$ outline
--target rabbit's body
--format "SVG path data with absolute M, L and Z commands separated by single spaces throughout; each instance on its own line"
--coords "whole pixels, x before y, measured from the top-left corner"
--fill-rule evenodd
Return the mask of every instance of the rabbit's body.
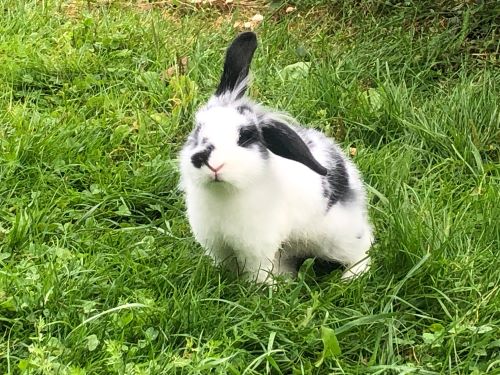
M 217 262 L 223 262 L 233 269 L 241 270 L 263 282 L 270 273 L 295 272 L 295 259 L 308 256 L 337 261 L 353 267 L 344 274 L 349 277 L 363 272 L 368 266 L 367 252 L 373 240 L 367 216 L 364 190 L 357 170 L 335 143 L 319 132 L 289 124 L 282 116 L 269 112 L 238 94 L 241 85 L 247 85 L 240 72 L 230 91 L 218 90 L 219 94 L 213 97 L 206 106 L 199 110 L 196 117 L 197 125 L 181 153 L 181 166 L 182 186 L 185 191 L 189 220 L 196 239 Z M 233 48 L 240 52 L 238 44 L 227 52 L 225 71 Z

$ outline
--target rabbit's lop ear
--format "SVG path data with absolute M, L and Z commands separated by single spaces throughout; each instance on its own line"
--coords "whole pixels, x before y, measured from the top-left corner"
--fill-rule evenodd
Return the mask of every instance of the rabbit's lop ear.
M 245 94 L 249 69 L 254 52 L 257 47 L 257 40 L 256 35 L 252 32 L 245 32 L 238 35 L 229 47 L 226 53 L 225 61 L 221 80 L 214 96 L 220 96 L 224 94 L 229 93 L 234 100 L 241 98 Z
M 270 151 L 277 155 L 303 164 L 324 177 L 328 172 L 326 168 L 321 165 L 314 157 L 308 147 L 301 138 L 292 128 L 285 124 L 274 120 L 270 120 L 260 125 L 263 142 Z

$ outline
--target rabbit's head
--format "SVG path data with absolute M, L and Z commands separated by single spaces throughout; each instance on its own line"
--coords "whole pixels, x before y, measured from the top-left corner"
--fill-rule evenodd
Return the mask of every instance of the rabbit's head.
M 249 68 L 257 43 L 255 33 L 246 32 L 239 35 L 228 48 L 221 80 L 213 97 L 195 115 L 195 127 L 183 149 L 181 156 L 181 167 L 183 178 L 200 186 L 228 186 L 239 189 L 250 186 L 266 176 L 273 154 L 302 163 L 319 174 L 326 175 L 327 170 L 317 162 L 300 136 L 284 121 L 259 107 L 245 97 L 248 80 Z

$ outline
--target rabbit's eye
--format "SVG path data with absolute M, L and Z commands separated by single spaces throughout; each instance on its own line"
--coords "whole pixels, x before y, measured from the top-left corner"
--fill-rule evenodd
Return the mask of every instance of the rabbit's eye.
M 258 142 L 259 140 L 259 136 L 257 127 L 254 125 L 250 125 L 252 126 L 247 126 L 240 128 L 239 135 L 238 143 L 237 144 L 242 147 L 247 147 L 254 143 Z

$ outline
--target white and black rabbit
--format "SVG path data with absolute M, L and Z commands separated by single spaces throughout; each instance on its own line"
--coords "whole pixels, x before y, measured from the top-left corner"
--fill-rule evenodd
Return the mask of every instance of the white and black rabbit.
M 250 64 L 257 45 L 256 35 L 252 31 L 239 34 L 227 50 L 221 81 L 214 95 L 196 114 L 196 124 L 180 154 L 181 187 L 185 192 L 188 218 L 195 238 L 217 263 L 222 263 L 259 281 L 265 281 L 269 274 L 296 273 L 296 258 L 313 257 L 342 263 L 348 268 L 343 277 L 348 278 L 361 274 L 369 268 L 368 252 L 373 241 L 372 232 L 368 219 L 363 185 L 356 167 L 346 158 L 337 144 L 318 131 L 297 126 L 287 116 L 264 108 L 245 97 Z

